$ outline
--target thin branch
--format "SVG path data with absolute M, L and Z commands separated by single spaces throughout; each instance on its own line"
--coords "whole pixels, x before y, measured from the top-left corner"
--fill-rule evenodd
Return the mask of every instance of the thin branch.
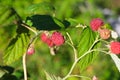
M 89 51 L 88 51 L 78 58 L 77 59 L 73 64 L 70 70 L 67 75 L 62 79 L 65 80 L 69 77 L 73 70 L 75 66 L 79 61 L 79 60 L 85 56 L 89 53 L 93 52 L 93 50 Z
M 109 44 L 109 42 L 105 40 L 101 39 L 100 41 L 105 42 L 103 43 Z
M 27 80 L 27 75 L 26 62 L 26 53 L 24 53 L 23 58 L 23 64 L 24 76 L 24 80 Z
M 67 75 L 63 78 L 63 80 L 67 79 L 69 77 L 73 70 L 75 66 L 80 60 L 81 59 L 87 55 L 88 54 L 96 50 L 91 50 L 96 43 L 100 41 L 100 39 L 97 39 L 100 37 L 98 36 L 97 35 L 96 39 L 91 46 L 88 51 L 83 54 L 83 55 L 76 59 L 71 68 Z
M 88 51 L 92 49 L 96 43 L 100 41 L 102 39 L 98 39 L 99 37 L 99 36 L 98 34 L 95 40 L 91 46 Z
M 21 26 L 23 26 L 29 30 L 33 32 L 37 35 L 37 32 L 31 28 L 26 24 L 25 23 L 21 23 Z
M 64 80 L 68 78 L 72 72 L 75 66 L 79 61 L 79 60 L 85 56 L 89 53 L 93 52 L 93 50 L 89 51 L 88 51 L 78 58 L 77 59 L 73 64 L 69 72 L 68 73 L 63 79 Z
M 71 38 L 68 32 L 66 32 L 67 35 L 70 40 L 71 44 L 73 45 L 72 39 Z
M 27 75 L 26 62 L 26 56 L 27 50 L 25 54 L 24 52 L 23 59 L 23 64 L 24 76 L 24 80 L 27 80 Z M 27 48 L 28 51 L 28 47 L 29 48 L 32 43 L 33 45 L 33 43 L 38 35 L 42 32 L 40 30 L 30 41 Z
M 74 58 L 76 62 L 77 56 L 77 51 L 74 46 L 74 44 L 68 32 L 66 32 L 67 35 L 70 41 L 69 45 L 73 48 L 74 54 Z M 70 45 L 70 43 L 71 43 L 71 44 Z
M 89 77 L 76 75 L 71 75 L 68 77 L 76 77 L 81 78 L 85 78 L 89 80 L 91 80 L 91 78 Z

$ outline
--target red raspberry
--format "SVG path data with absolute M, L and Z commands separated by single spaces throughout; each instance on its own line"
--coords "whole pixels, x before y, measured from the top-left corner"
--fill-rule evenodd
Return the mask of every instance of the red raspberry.
M 47 38 L 46 42 L 48 46 L 53 47 L 54 45 L 53 40 L 52 42 L 51 38 Z
M 114 41 L 115 42 L 111 42 L 110 45 L 110 49 L 112 53 L 116 54 L 120 54 L 120 42 Z
M 110 30 L 106 29 L 98 29 L 99 33 L 100 33 L 100 37 L 103 39 L 108 39 L 109 38 L 111 33 Z
M 104 23 L 100 18 L 96 18 L 94 19 L 90 22 L 90 26 L 93 31 L 97 31 L 100 27 L 104 25 Z
M 65 41 L 64 37 L 63 36 L 60 32 L 53 32 L 52 36 L 51 37 L 52 40 L 55 45 L 58 46 L 62 45 Z
M 46 42 L 48 38 L 46 34 L 44 33 L 42 33 L 41 36 L 40 36 L 42 41 L 45 42 Z
M 30 55 L 31 55 L 35 53 L 34 47 L 30 47 L 29 49 L 28 47 L 27 54 Z

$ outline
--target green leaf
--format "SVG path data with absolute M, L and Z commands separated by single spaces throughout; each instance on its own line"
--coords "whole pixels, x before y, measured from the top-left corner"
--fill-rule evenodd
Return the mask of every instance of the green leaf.
M 64 24 L 58 19 L 57 18 L 53 18 L 54 22 L 62 28 L 65 28 Z
M 55 11 L 55 7 L 54 9 L 53 5 L 48 2 L 40 2 L 42 3 L 34 4 L 30 6 L 26 9 L 26 13 L 33 14 L 53 14 Z
M 0 78 L 7 73 L 7 71 L 3 69 L 0 68 Z
M 110 53 L 110 55 L 114 62 L 119 72 L 120 72 L 120 60 L 118 56 L 112 53 Z
M 12 74 L 14 72 L 14 68 L 9 66 L 0 66 L 0 69 L 6 70 L 7 73 Z
M 2 77 L 7 74 L 12 74 L 14 70 L 14 68 L 9 66 L 0 66 L 0 80 L 1 78 Z
M 22 26 L 18 26 L 17 32 L 17 36 L 16 34 L 15 38 L 13 38 L 5 50 L 5 52 L 3 58 L 5 64 L 11 64 L 11 63 L 16 61 L 17 60 L 26 52 L 29 42 L 29 37 L 28 30 Z
M 105 24 L 105 25 L 101 27 L 106 28 L 112 30 L 113 30 L 113 29 L 110 24 Z
M 56 18 L 49 15 L 34 15 L 30 17 L 29 18 L 28 16 L 26 21 L 30 20 L 28 21 L 31 22 L 32 22 L 32 26 L 39 30 L 58 30 L 63 28 L 67 28 L 65 27 L 69 26 L 69 22 L 65 21 L 63 22 Z M 66 23 L 67 23 L 67 24 L 66 25 Z
M 46 77 L 46 79 L 49 80 L 63 80 L 59 77 L 57 77 L 53 75 L 51 75 L 46 72 L 45 71 Z
M 27 33 L 23 33 L 21 34 L 16 36 L 16 38 L 12 39 L 12 40 L 9 45 L 5 51 L 4 58 L 3 56 L 4 60 L 4 63 L 9 64 L 10 64 L 20 58 L 26 51 L 28 43 L 29 38 L 28 37 Z
M 79 57 L 83 55 L 84 53 L 88 51 L 94 42 L 96 38 L 97 34 L 94 32 L 88 27 L 87 27 L 84 29 L 83 30 L 80 35 L 80 39 L 79 43 L 78 48 Z M 96 56 L 98 54 L 95 54 L 99 52 L 93 52 L 88 54 L 79 61 L 80 69 L 81 71 L 85 69 L 89 64 L 90 63 L 91 63 Z M 92 49 L 97 47 L 101 45 L 97 43 L 97 45 L 93 46 L 93 48 Z
M 78 25 L 79 23 L 80 22 L 75 19 L 69 18 L 66 20 L 69 21 L 72 27 L 73 25 L 74 27 Z

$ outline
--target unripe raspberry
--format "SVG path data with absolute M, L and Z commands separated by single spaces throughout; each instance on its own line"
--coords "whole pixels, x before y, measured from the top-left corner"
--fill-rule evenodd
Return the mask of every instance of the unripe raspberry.
M 97 31 L 100 27 L 104 25 L 104 23 L 100 18 L 96 18 L 94 19 L 90 22 L 90 26 L 93 31 Z
M 65 40 L 63 35 L 59 32 L 53 32 L 52 36 L 51 37 L 52 41 L 56 46 L 60 46 L 60 45 L 64 44 Z
M 42 41 L 45 42 L 47 41 L 48 37 L 45 33 L 42 33 L 41 36 L 40 36 Z
M 110 49 L 112 53 L 116 54 L 120 54 L 120 42 L 114 41 L 115 42 L 111 42 L 110 45 Z
M 108 39 L 110 37 L 111 33 L 111 31 L 107 29 L 99 29 L 98 32 L 100 33 L 100 37 L 103 39 Z
M 35 52 L 34 47 L 32 47 L 30 46 L 27 51 L 27 54 L 30 55 L 34 54 Z

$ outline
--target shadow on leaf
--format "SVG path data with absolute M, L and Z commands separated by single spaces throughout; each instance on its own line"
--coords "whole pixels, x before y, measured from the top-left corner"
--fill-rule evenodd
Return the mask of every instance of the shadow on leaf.
M 30 17 L 27 17 L 27 20 L 30 20 L 32 22 L 32 26 L 35 27 L 37 28 L 35 29 L 42 30 L 58 30 L 64 28 L 66 28 L 71 24 L 67 21 L 63 21 L 63 22 L 58 19 L 53 17 L 49 15 L 34 15 Z

